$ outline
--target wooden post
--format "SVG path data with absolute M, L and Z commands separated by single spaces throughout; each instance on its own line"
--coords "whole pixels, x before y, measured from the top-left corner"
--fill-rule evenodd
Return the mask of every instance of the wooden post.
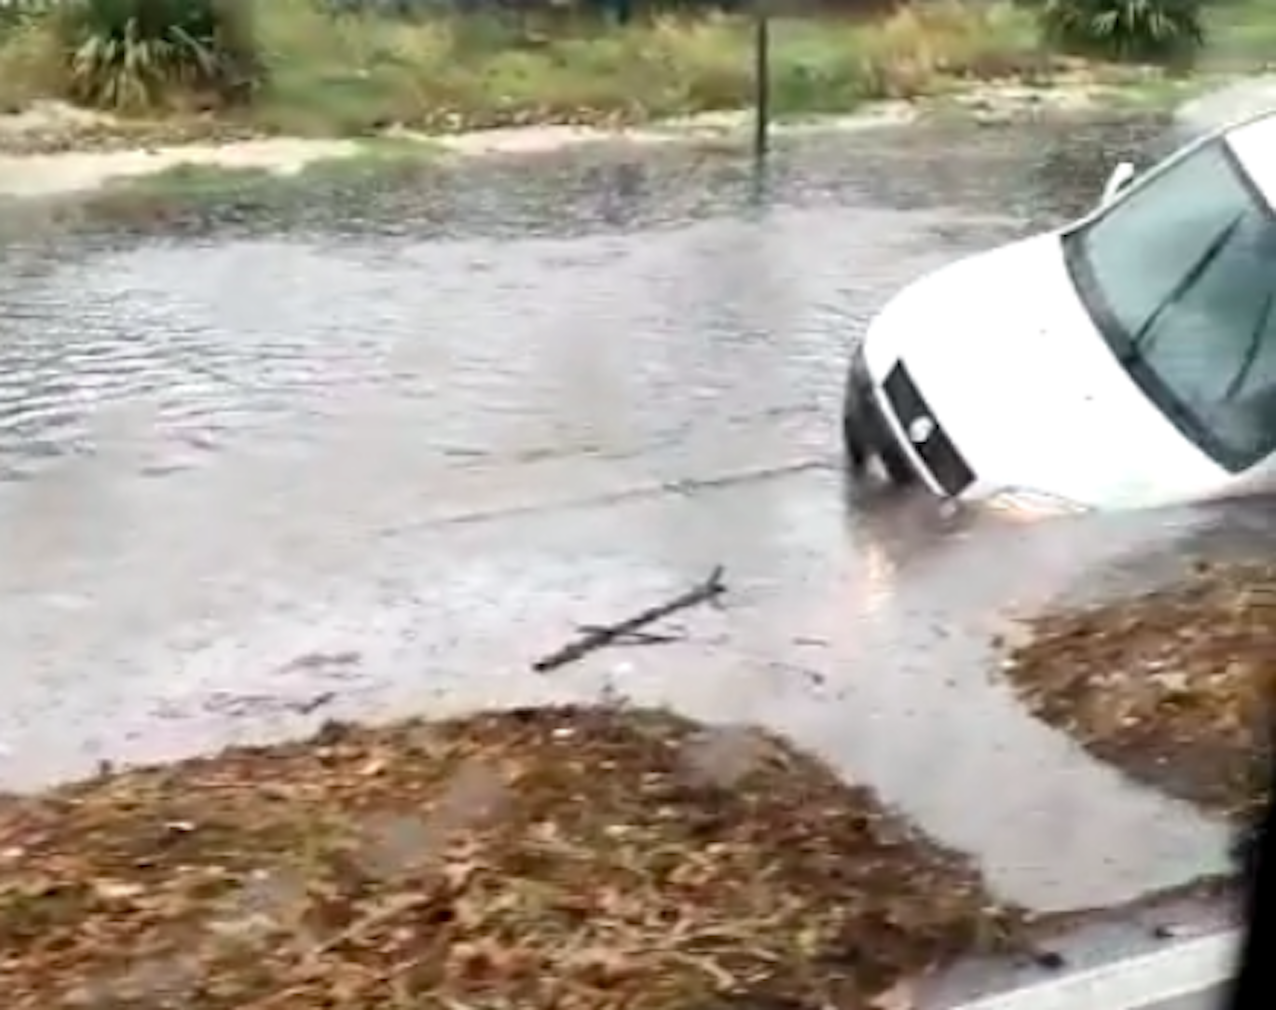
M 754 83 L 755 89 L 754 156 L 760 162 L 766 157 L 769 149 L 770 101 L 770 29 L 769 16 L 766 6 L 767 0 L 755 0 L 755 50 Z

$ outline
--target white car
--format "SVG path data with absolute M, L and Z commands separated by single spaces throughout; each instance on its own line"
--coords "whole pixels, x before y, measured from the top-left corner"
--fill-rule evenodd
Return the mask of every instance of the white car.
M 1276 489 L 1276 108 L 1195 139 L 1140 176 L 1128 162 L 1117 165 L 1094 212 L 1065 227 L 948 265 L 903 289 L 876 317 L 852 360 L 844 408 L 845 449 L 854 470 L 876 456 L 894 482 L 919 482 L 946 499 L 973 500 L 1039 514 L 1171 504 Z

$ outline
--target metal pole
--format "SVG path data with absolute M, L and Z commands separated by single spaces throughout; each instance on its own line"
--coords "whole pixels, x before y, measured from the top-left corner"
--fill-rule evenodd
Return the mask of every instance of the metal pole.
M 754 158 L 760 161 L 766 157 L 769 147 L 770 105 L 770 25 L 765 0 L 755 0 L 755 64 L 754 69 L 755 103 Z

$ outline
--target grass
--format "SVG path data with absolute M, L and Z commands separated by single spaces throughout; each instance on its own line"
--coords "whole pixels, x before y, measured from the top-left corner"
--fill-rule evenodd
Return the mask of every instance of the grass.
M 353 152 L 313 158 L 294 172 L 283 172 L 264 167 L 189 162 L 173 165 L 160 171 L 116 178 L 103 189 L 106 196 L 121 195 L 186 199 L 242 197 L 294 188 L 296 183 L 304 183 L 307 192 L 312 184 L 339 184 L 364 178 L 382 179 L 399 170 L 409 172 L 430 166 L 442 152 L 441 148 L 425 140 L 379 137 L 359 140 Z
M 429 176 L 444 150 L 426 139 L 381 137 L 356 140 L 351 151 L 317 156 L 290 172 L 266 166 L 187 162 L 139 174 L 117 176 L 107 180 L 99 188 L 75 194 L 60 202 L 56 219 L 67 225 L 110 224 L 119 227 L 144 227 L 157 224 L 172 227 L 201 220 L 204 215 L 255 216 L 285 215 L 318 202 L 341 199 L 368 183 L 380 186 L 395 182 L 411 184 Z M 42 228 L 54 223 L 46 219 Z
M 333 17 L 315 0 L 249 0 L 267 83 L 240 114 L 264 131 L 306 136 L 361 136 L 395 123 L 434 132 L 534 122 L 620 123 L 747 106 L 752 99 L 752 25 L 747 17 L 658 18 L 622 28 L 575 22 L 541 31 L 518 20 L 443 18 L 414 23 L 368 14 Z M 773 98 L 777 114 L 846 111 L 869 99 L 912 96 L 944 87 L 963 76 L 985 77 L 1039 72 L 1045 64 L 1031 16 L 1009 2 L 966 4 L 953 0 L 904 11 L 880 22 L 778 20 L 774 25 Z M 13 105 L 64 92 L 52 19 L 36 18 L 0 43 L 0 104 Z
M 442 723 L 407 722 L 375 730 L 329 725 L 315 739 L 104 776 L 35 797 L 0 797 L 0 982 L 11 1010 L 80 1005 L 270 1010 L 519 1007 L 535 1010 L 695 1010 L 712 1007 L 837 1005 L 852 1010 L 901 1004 L 900 983 L 942 961 L 1025 946 L 1027 919 L 989 897 L 977 872 L 885 811 L 870 791 L 843 783 L 826 767 L 777 738 L 746 727 L 707 728 L 652 710 L 526 709 Z
M 247 102 L 231 108 L 188 93 L 168 95 L 163 108 L 131 109 L 187 140 L 194 122 L 194 135 L 260 133 L 315 137 L 373 136 L 393 125 L 437 133 L 536 123 L 622 125 L 749 106 L 754 98 L 752 21 L 738 16 L 657 17 L 619 28 L 563 18 L 554 23 L 514 17 L 445 17 L 410 22 L 369 13 L 333 16 L 319 0 L 245 0 L 264 81 Z M 779 18 L 773 24 L 772 105 L 777 118 L 846 112 L 872 100 L 946 94 L 972 79 L 1050 84 L 1061 64 L 1042 44 L 1034 10 L 1007 0 L 937 0 L 873 21 Z M 0 34 L 0 110 L 68 94 L 66 58 L 53 16 L 38 16 Z M 1249 71 L 1276 57 L 1276 5 L 1252 0 L 1233 0 L 1210 6 L 1204 69 L 1231 73 Z
M 1255 0 L 1232 0 L 1207 7 L 1206 24 L 1209 40 L 1201 61 L 1205 67 L 1248 70 L 1269 66 L 1276 66 L 1276 5 Z
M 143 192 L 160 197 L 169 196 L 192 197 L 219 195 L 232 191 L 257 188 L 278 181 L 275 173 L 261 167 L 235 168 L 196 164 L 182 164 L 148 175 L 123 177 L 109 181 L 105 190 L 115 193 Z
M 1276 5 L 1256 0 L 1226 0 L 1205 7 L 1206 45 L 1196 58 L 1191 73 L 1147 76 L 1120 90 L 1115 104 L 1131 108 L 1161 111 L 1170 110 L 1189 100 L 1239 77 L 1269 72 L 1269 68 L 1276 69 Z

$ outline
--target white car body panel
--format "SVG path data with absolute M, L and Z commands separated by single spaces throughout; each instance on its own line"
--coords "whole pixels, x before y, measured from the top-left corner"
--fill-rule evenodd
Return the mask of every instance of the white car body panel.
M 882 396 L 881 387 L 893 365 L 903 360 L 934 415 L 976 475 L 976 482 L 961 494 L 962 499 L 984 499 L 1007 490 L 1024 490 L 1087 507 L 1122 508 L 1152 506 L 1250 493 L 1272 487 L 1276 477 L 1272 456 L 1241 474 L 1229 473 L 1180 432 L 1127 373 L 1095 326 L 1068 273 L 1061 236 L 1076 224 L 952 263 L 904 288 L 877 316 L 865 337 L 864 354 L 878 400 L 900 446 L 915 464 L 920 461 Z M 1154 183 L 1162 171 L 1220 133 L 1270 203 L 1276 190 L 1276 110 L 1263 117 L 1197 139 L 1131 183 L 1115 200 Z

